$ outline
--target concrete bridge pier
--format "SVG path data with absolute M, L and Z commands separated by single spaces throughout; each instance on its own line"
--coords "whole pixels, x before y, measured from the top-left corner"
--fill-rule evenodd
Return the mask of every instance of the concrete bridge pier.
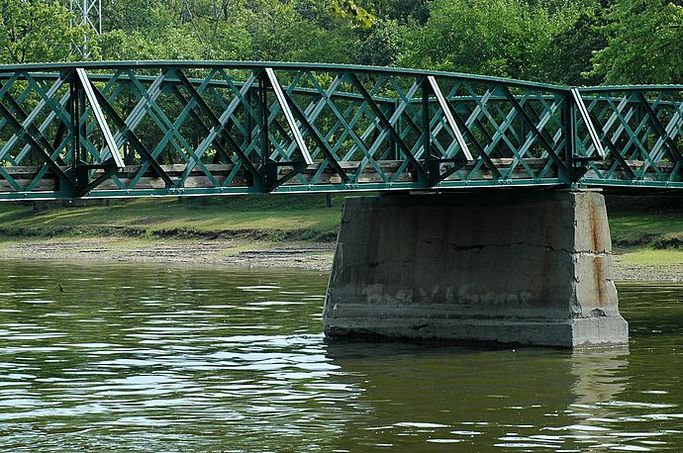
M 619 313 L 617 293 L 612 277 L 611 240 L 603 195 L 594 191 L 549 191 L 464 194 L 387 195 L 346 199 L 324 311 L 325 334 L 329 337 L 381 337 L 476 342 L 480 341 L 570 347 L 628 343 L 628 325 Z

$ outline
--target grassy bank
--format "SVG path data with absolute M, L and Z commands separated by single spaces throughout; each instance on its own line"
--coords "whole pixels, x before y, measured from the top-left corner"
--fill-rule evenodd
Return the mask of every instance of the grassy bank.
M 656 211 L 639 211 L 628 212 L 618 211 L 611 213 L 609 218 L 613 241 L 616 246 L 623 247 L 631 247 L 646 246 L 658 249 L 683 249 L 683 214 L 677 212 L 667 211 L 660 212 Z
M 36 213 L 31 205 L 0 204 L 0 234 L 5 240 L 35 238 L 106 237 L 136 238 L 136 241 L 159 238 L 239 239 L 253 241 L 334 241 L 338 227 L 343 196 L 337 195 L 331 198 L 331 207 L 327 207 L 325 195 L 270 195 L 179 200 L 174 198 L 136 200 L 127 202 L 113 201 L 107 205 L 78 207 L 70 206 L 58 206 Z M 640 204 L 637 209 L 619 208 L 610 212 L 610 223 L 615 249 L 623 261 L 634 264 L 683 264 L 683 216 L 680 209 L 644 209 Z
M 670 199 L 655 199 L 644 197 L 640 197 L 629 200 L 624 205 L 624 200 L 614 200 L 614 209 L 609 209 L 609 219 L 614 248 L 618 261 L 628 266 L 678 266 L 683 265 L 683 210 L 680 204 L 680 200 Z
M 332 241 L 335 237 L 340 217 L 341 197 L 332 197 L 332 207 L 326 207 L 325 196 L 252 196 L 178 200 L 173 198 L 135 200 L 126 202 L 114 201 L 107 205 L 79 207 L 54 207 L 37 213 L 32 207 L 15 204 L 0 205 L 0 235 L 7 237 L 122 236 L 145 238 L 175 237 L 182 238 L 239 238 L 276 241 L 283 240 L 303 240 Z

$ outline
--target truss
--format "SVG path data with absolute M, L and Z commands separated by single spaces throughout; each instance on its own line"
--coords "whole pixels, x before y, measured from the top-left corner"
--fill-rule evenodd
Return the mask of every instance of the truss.
M 302 192 L 418 190 L 447 190 L 498 187 L 568 186 L 683 189 L 683 86 L 634 86 L 575 88 L 463 74 L 335 65 L 233 62 L 106 62 L 10 66 L 0 67 L 0 200 L 237 194 L 267 192 Z
M 81 25 L 87 28 L 92 28 L 98 34 L 102 34 L 102 5 L 101 0 L 69 0 L 69 9 L 72 14 L 72 25 Z M 82 42 L 74 42 L 74 52 L 82 57 L 86 58 L 90 57 L 89 44 L 86 36 L 84 36 Z

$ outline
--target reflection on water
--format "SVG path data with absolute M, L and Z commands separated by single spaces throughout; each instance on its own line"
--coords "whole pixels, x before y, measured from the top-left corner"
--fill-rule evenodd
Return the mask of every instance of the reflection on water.
M 0 447 L 3 451 L 94 450 L 361 451 L 390 448 L 401 451 L 490 451 L 508 448 L 518 451 L 654 451 L 683 449 L 683 396 L 680 391 L 683 363 L 683 285 L 620 285 L 622 310 L 631 323 L 632 337 L 630 348 L 575 353 L 542 348 L 480 349 L 406 344 L 326 343 L 321 332 L 321 312 L 327 275 L 299 272 L 144 267 L 139 265 L 81 266 L 57 264 L 5 263 L 0 270 Z

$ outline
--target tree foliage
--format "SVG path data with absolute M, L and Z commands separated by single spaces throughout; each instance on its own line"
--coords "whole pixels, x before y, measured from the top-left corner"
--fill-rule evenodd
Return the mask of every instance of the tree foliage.
M 532 78 L 538 70 L 540 49 L 550 41 L 551 31 L 548 12 L 543 8 L 518 0 L 434 0 L 431 5 L 430 18 L 424 26 L 414 28 L 408 33 L 409 49 L 400 62 L 406 65 L 463 72 L 471 72 L 503 76 Z
M 584 10 L 573 23 L 564 30 L 554 35 L 550 43 L 546 58 L 554 64 L 545 65 L 547 71 L 545 75 L 547 79 L 570 85 L 586 85 L 599 84 L 604 78 L 600 75 L 592 72 L 592 60 L 595 53 L 606 46 L 607 40 L 605 28 L 606 14 L 604 10 L 600 8 Z
M 73 43 L 81 43 L 85 38 L 96 44 L 94 32 L 83 27 L 71 25 L 71 17 L 67 8 L 62 4 L 56 1 L 28 0 L 1 0 L 0 5 L 0 61 L 7 63 L 23 63 L 35 61 L 64 61 L 72 58 L 71 51 Z
M 683 54 L 681 46 L 683 42 L 683 0 L 621 0 L 614 5 L 609 14 L 608 37 L 607 45 L 595 54 L 593 73 L 612 83 L 683 83 Z
M 375 20 L 375 16 L 370 13 L 364 8 L 360 6 L 353 0 L 331 0 L 331 6 L 336 14 L 342 17 L 350 17 L 360 28 L 370 28 Z
M 86 40 L 92 59 L 176 59 L 309 61 L 404 66 L 486 74 L 555 82 L 573 85 L 634 82 L 683 83 L 683 0 L 103 0 L 103 34 L 98 36 L 86 27 L 71 25 L 76 22 L 67 10 L 65 0 L 0 0 L 0 63 L 22 63 L 36 61 L 61 61 L 73 59 L 72 46 Z

